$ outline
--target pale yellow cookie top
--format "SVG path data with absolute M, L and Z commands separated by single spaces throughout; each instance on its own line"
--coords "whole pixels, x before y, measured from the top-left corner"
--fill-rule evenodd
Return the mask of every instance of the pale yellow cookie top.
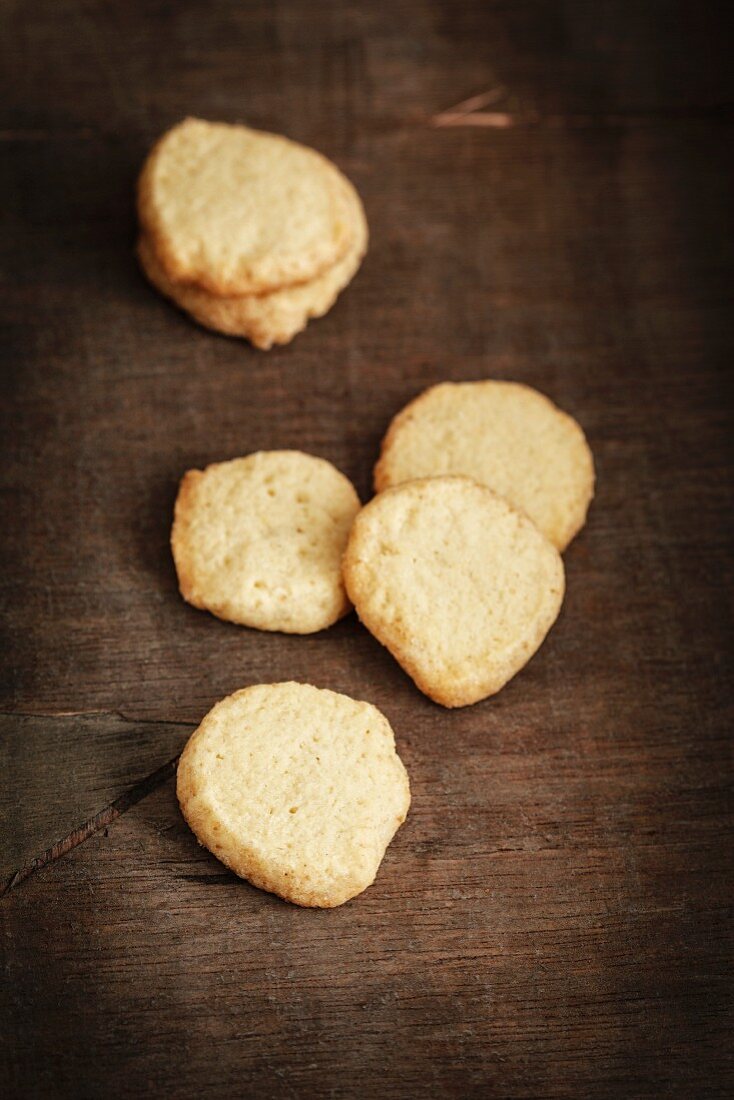
M 373 882 L 387 846 L 409 810 L 410 794 L 407 773 L 396 751 L 392 728 L 377 708 L 338 693 L 301 683 L 278 683 L 245 688 L 219 702 L 207 715 L 184 749 L 178 768 L 177 792 L 182 811 L 198 839 L 231 869 L 254 884 L 304 906 L 332 907 L 349 900 Z
M 444 383 L 433 386 L 407 405 L 393 420 L 383 442 L 381 456 L 375 470 L 376 492 L 411 479 L 448 474 L 466 475 L 490 487 L 528 515 L 559 550 L 563 550 L 583 525 L 594 490 L 594 469 L 592 456 L 583 432 L 577 422 L 538 391 L 519 383 L 489 380 L 476 382 Z
M 530 520 L 489 489 L 463 477 L 440 477 L 408 482 L 379 494 L 359 514 L 352 528 L 344 560 L 344 575 L 348 592 L 363 623 L 382 642 L 426 694 L 446 706 L 465 706 L 496 692 L 531 658 L 559 613 L 564 591 L 564 572 L 561 556 Z
M 261 629 L 308 634 L 331 625 L 351 608 L 343 586 L 340 564 L 351 524 L 361 504 L 350 481 L 326 460 L 297 451 L 267 451 L 208 466 L 204 471 L 190 470 L 182 480 L 176 502 L 171 541 L 181 592 L 187 601 L 226 620 Z
M 194 282 L 214 295 L 262 294 L 312 279 L 342 257 L 352 242 L 354 227 L 345 180 L 335 165 L 315 151 L 281 136 L 241 126 L 189 118 L 169 130 L 158 142 L 147 159 L 139 180 L 138 205 L 141 224 L 154 243 L 159 260 L 173 282 Z
M 265 294 L 229 296 L 214 295 L 194 284 L 175 283 L 170 279 L 157 256 L 153 243 L 145 233 L 141 235 L 138 245 L 138 253 L 141 265 L 153 285 L 202 324 L 225 334 L 245 337 L 262 350 L 274 345 L 287 343 L 304 328 L 310 318 L 321 316 L 330 309 L 339 293 L 349 282 L 357 271 L 367 247 L 368 229 L 362 204 L 355 190 L 345 181 L 349 193 L 355 232 L 353 241 L 342 258 L 310 281 Z

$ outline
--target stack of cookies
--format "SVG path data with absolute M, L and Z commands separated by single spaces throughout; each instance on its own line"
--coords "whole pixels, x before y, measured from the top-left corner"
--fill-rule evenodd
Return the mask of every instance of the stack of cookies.
M 288 343 L 312 318 L 324 315 L 355 274 L 367 249 L 368 232 L 363 207 L 353 186 L 335 165 L 317 152 L 281 136 L 233 125 L 188 118 L 163 135 L 148 157 L 139 180 L 138 207 L 141 230 L 137 252 L 144 272 L 155 287 L 201 324 L 224 334 L 243 337 L 261 349 Z

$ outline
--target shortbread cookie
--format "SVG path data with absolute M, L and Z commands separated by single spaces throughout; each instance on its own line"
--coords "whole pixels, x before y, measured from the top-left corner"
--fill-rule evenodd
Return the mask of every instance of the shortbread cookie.
M 351 482 L 327 461 L 297 451 L 260 452 L 186 473 L 178 491 L 171 541 L 181 594 L 193 606 L 206 609 L 222 619 L 265 630 L 307 634 L 328 627 L 351 609 L 342 581 L 340 564 L 348 533 L 360 503 Z
M 424 693 L 446 707 L 469 705 L 500 690 L 533 656 L 559 613 L 564 591 L 564 571 L 560 555 L 528 518 L 490 490 L 464 477 L 441 477 L 408 482 L 378 495 L 360 512 L 352 528 L 344 560 L 344 576 L 347 590 L 363 623 L 384 644 Z
M 143 229 L 151 239 L 162 267 L 172 282 L 191 282 L 216 295 L 260 294 L 311 280 L 342 258 L 352 242 L 354 228 L 344 178 L 335 165 L 315 151 L 286 138 L 246 127 L 188 118 L 161 137 L 146 161 L 139 183 L 139 214 Z
M 427 390 L 397 414 L 389 427 L 375 471 L 375 488 L 377 492 L 411 479 L 448 474 L 466 475 L 489 487 L 526 513 L 559 550 L 563 550 L 584 524 L 594 489 L 594 461 L 582 430 L 576 421 L 536 390 L 522 384 L 497 381 L 442 383 Z
M 305 327 L 309 319 L 323 316 L 331 308 L 340 292 L 351 280 L 358 269 L 367 247 L 368 232 L 362 204 L 350 184 L 355 237 L 346 254 L 325 272 L 308 282 L 262 295 L 216 296 L 192 284 L 174 283 L 165 272 L 148 237 L 141 236 L 138 246 L 138 254 L 145 273 L 155 287 L 204 326 L 227 335 L 244 337 L 263 350 L 278 344 L 286 344 Z
M 302 683 L 278 683 L 248 687 L 222 700 L 208 713 L 185 747 L 178 767 L 177 794 L 183 815 L 200 842 L 233 871 L 255 885 L 302 906 L 334 908 L 372 885 L 387 847 L 408 812 L 411 797 L 407 773 L 396 751 L 392 727 L 373 705 Z

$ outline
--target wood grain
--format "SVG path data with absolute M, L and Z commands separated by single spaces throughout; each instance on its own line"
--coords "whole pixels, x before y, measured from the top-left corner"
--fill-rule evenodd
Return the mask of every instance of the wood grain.
M 611 751 L 591 774 L 586 752 L 553 739 L 536 753 L 518 745 L 494 746 L 490 773 L 483 741 L 454 749 L 455 733 L 442 722 L 443 736 L 417 739 L 406 753 L 414 783 L 414 809 L 390 849 L 375 886 L 357 901 L 331 912 L 302 911 L 240 883 L 198 846 L 179 816 L 171 786 L 165 786 L 70 855 L 12 892 L 0 908 L 10 962 L 2 992 L 9 1022 L 2 1041 L 17 1052 L 40 1025 L 53 1040 L 53 1058 L 9 1061 L 16 1089 L 72 1095 L 82 1082 L 86 1095 L 104 1096 L 114 1080 L 136 1095 L 194 1095 L 197 1084 L 209 1094 L 412 1096 L 425 1090 L 449 1095 L 548 1096 L 722 1096 L 728 1031 L 720 969 L 727 957 L 730 895 L 724 885 L 728 858 L 718 817 L 723 799 L 715 784 L 682 785 L 661 798 L 658 774 L 669 774 L 669 750 L 656 753 L 646 782 L 632 778 L 626 755 Z M 64 908 L 49 907 L 48 899 L 63 890 Z
M 431 0 L 261 3 L 43 0 L 3 7 L 0 182 L 7 275 L 0 300 L 0 489 L 6 514 L 0 560 L 3 619 L 0 871 L 11 873 L 91 821 L 80 844 L 9 891 L 0 903 L 2 1091 L 14 1096 L 200 1095 L 337 1096 L 729 1097 L 734 1086 L 728 1038 L 732 1025 L 731 495 L 731 67 L 724 36 L 706 5 L 523 1 L 511 5 Z M 452 714 L 430 704 L 352 617 L 310 639 L 262 634 L 218 622 L 179 600 L 167 542 L 176 483 L 185 468 L 263 448 L 296 446 L 333 460 L 368 498 L 380 436 L 399 407 L 435 380 L 492 376 L 525 381 L 545 391 L 584 424 L 597 460 L 598 490 L 587 527 L 566 554 L 568 594 L 560 620 L 531 664 L 493 701 Z M 375 702 L 390 718 L 414 786 L 414 805 L 373 889 L 333 913 L 301 913 L 232 879 L 196 844 L 179 817 L 165 769 L 190 729 L 217 698 L 252 681 L 303 678 Z M 189 113 L 282 131 L 331 155 L 359 186 L 371 226 L 371 249 L 360 274 L 332 312 L 286 348 L 264 353 L 200 330 L 153 293 L 135 268 L 133 184 L 146 149 L 164 128 Z M 433 125 L 434 118 L 473 98 L 510 119 L 505 127 Z

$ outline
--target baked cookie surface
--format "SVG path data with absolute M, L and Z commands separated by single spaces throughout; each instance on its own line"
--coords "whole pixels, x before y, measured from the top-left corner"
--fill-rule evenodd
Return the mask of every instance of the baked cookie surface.
M 259 629 L 308 634 L 329 626 L 350 610 L 341 575 L 341 558 L 352 522 L 361 504 L 350 481 L 326 460 L 297 451 L 266 451 L 208 466 L 205 470 L 189 470 L 181 482 L 175 506 L 171 543 L 182 596 L 194 606 L 211 612 L 222 619 Z
M 142 268 L 151 283 L 162 293 L 204 326 L 226 335 L 243 337 L 264 351 L 276 344 L 286 344 L 305 327 L 309 319 L 323 316 L 333 305 L 338 295 L 351 280 L 359 267 L 367 247 L 368 229 L 361 201 L 351 185 L 347 185 L 354 231 L 353 240 L 343 257 L 330 267 L 310 281 L 261 295 L 244 295 L 225 297 L 212 294 L 192 283 L 173 283 L 160 262 L 150 239 L 144 233 L 138 243 L 138 254 Z
M 374 478 L 376 493 L 410 479 L 449 474 L 466 475 L 494 490 L 528 515 L 559 550 L 563 550 L 584 524 L 594 490 L 594 465 L 590 450 L 580 425 L 539 392 L 523 384 L 490 380 L 464 383 L 441 383 L 426 390 L 395 416 L 384 439 Z
M 299 682 L 246 687 L 216 704 L 187 743 L 177 769 L 177 794 L 182 812 L 199 841 L 238 875 L 301 906 L 334 907 L 350 899 L 373 883 L 388 844 L 407 814 L 410 802 L 409 778 L 395 748 L 393 732 L 385 717 L 373 705 Z
M 559 613 L 564 593 L 564 571 L 560 555 L 529 519 L 489 489 L 463 477 L 440 477 L 408 482 L 376 496 L 357 516 L 350 535 L 343 565 L 346 588 L 362 622 L 391 653 L 425 694 L 446 707 L 469 705 L 499 691 L 535 653 Z
M 162 268 L 173 282 L 191 282 L 216 295 L 261 294 L 313 279 L 344 256 L 354 237 L 349 201 L 342 173 L 320 153 L 281 136 L 234 125 L 188 118 L 164 134 L 148 156 L 138 184 L 138 211 L 143 230 L 151 239 Z

